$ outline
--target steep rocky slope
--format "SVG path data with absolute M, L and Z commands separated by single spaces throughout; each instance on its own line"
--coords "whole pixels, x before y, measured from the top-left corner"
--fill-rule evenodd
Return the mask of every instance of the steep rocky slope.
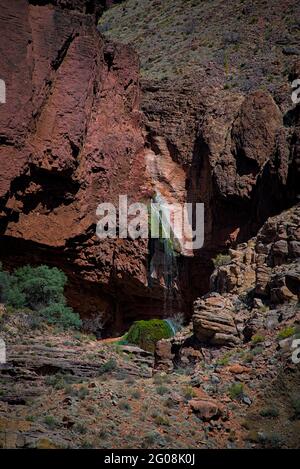
M 113 40 L 133 45 L 141 57 L 141 68 L 143 78 L 154 80 L 180 79 L 181 77 L 201 74 L 204 67 L 211 71 L 211 76 L 222 76 L 223 83 L 229 88 L 237 88 L 244 92 L 262 87 L 271 91 L 289 88 L 282 81 L 287 74 L 290 63 L 299 56 L 299 3 L 295 0 L 282 1 L 276 0 L 267 1 L 255 0 L 250 3 L 242 0 L 234 0 L 229 3 L 221 0 L 206 1 L 194 0 L 149 0 L 145 2 L 137 0 L 127 0 L 107 11 L 100 19 L 99 28 L 107 37 Z M 287 95 L 284 102 L 288 102 Z
M 193 367 L 191 385 L 202 392 L 191 400 L 189 404 L 195 413 L 204 421 L 218 420 L 230 410 L 234 412 L 230 417 L 232 435 L 228 437 L 228 446 L 273 447 L 299 447 L 299 364 L 296 359 L 300 352 L 295 350 L 300 331 L 300 293 L 299 246 L 300 208 L 298 206 L 266 221 L 257 236 L 229 251 L 230 255 L 219 257 L 219 263 L 211 277 L 211 291 L 195 301 L 192 324 L 172 338 L 159 341 L 156 350 L 156 368 L 173 373 L 175 367 Z M 222 437 L 222 426 L 212 426 L 212 434 L 219 442 Z

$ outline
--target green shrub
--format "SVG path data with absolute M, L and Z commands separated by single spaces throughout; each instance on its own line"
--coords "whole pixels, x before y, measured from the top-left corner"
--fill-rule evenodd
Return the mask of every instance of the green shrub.
M 10 278 L 8 273 L 2 270 L 2 264 L 0 261 L 0 301 L 1 303 L 5 303 L 6 297 L 5 297 L 7 290 L 8 292 L 10 282 Z
M 94 446 L 92 442 L 88 440 L 86 440 L 86 439 L 82 441 L 81 446 L 82 449 L 92 449 Z
M 125 400 L 121 400 L 118 404 L 119 409 L 126 411 L 131 411 L 131 407 L 129 403 Z
M 184 389 L 183 393 L 183 397 L 184 395 L 185 399 L 189 400 L 196 396 L 196 393 L 192 386 L 188 386 Z
M 240 399 L 243 395 L 244 391 L 244 387 L 243 383 L 233 383 L 229 389 L 229 394 L 232 400 L 233 399 Z
M 13 273 L 6 272 L 2 270 L 2 266 L 0 263 L 0 301 L 5 303 L 7 307 L 18 308 L 30 308 L 38 313 L 36 324 L 38 328 L 40 322 L 39 317 L 49 324 L 53 324 L 63 328 L 80 328 L 82 323 L 78 314 L 73 312 L 72 308 L 67 306 L 64 294 L 64 288 L 67 281 L 67 277 L 62 271 L 55 267 L 49 267 L 45 265 L 34 267 L 28 265 L 15 269 Z
M 78 391 L 77 396 L 81 399 L 85 399 L 90 393 L 89 389 L 87 387 L 83 386 L 78 389 Z
M 227 366 L 229 363 L 233 353 L 232 351 L 227 351 L 229 352 L 225 352 L 222 357 L 221 357 L 217 360 L 216 364 L 220 366 Z
M 58 325 L 64 329 L 72 328 L 77 329 L 81 328 L 82 322 L 78 314 L 73 312 L 72 308 L 60 303 L 54 303 L 41 310 L 41 314 L 44 318 L 48 324 Z
M 153 431 L 146 434 L 145 435 L 142 443 L 142 447 L 145 448 L 151 447 L 157 443 L 160 439 L 160 435 L 158 432 L 154 431 Z
M 231 262 L 231 257 L 230 255 L 226 255 L 219 253 L 216 257 L 212 259 L 214 266 L 217 267 L 224 265 L 225 265 Z
M 106 362 L 100 365 L 99 370 L 99 374 L 101 374 L 115 370 L 117 367 L 117 363 L 115 359 L 113 357 Z
M 141 395 L 140 391 L 136 389 L 137 390 L 133 390 L 131 394 L 132 398 L 137 399 L 138 399 L 142 396 Z
M 258 344 L 264 342 L 265 338 L 265 337 L 259 334 L 256 334 L 252 336 L 251 341 L 254 344 Z
M 268 449 L 280 448 L 282 445 L 282 437 L 277 433 L 272 432 L 264 433 L 258 432 L 258 443 L 260 443 L 261 444 L 263 448 L 270 448 Z
M 50 305 L 52 303 L 65 303 L 64 288 L 67 281 L 67 277 L 62 271 L 55 267 L 51 268 L 45 265 L 43 265 L 36 267 L 32 267 L 28 265 L 14 270 L 14 275 L 18 289 L 25 295 L 26 301 L 26 306 L 38 311 L 42 307 Z
M 157 385 L 162 385 L 160 384 L 168 383 L 170 380 L 167 374 L 156 373 L 153 378 L 153 382 Z
M 60 426 L 60 422 L 53 416 L 49 415 L 50 416 L 45 416 L 44 421 L 45 424 L 51 429 L 52 429 L 56 428 Z
M 169 391 L 168 387 L 167 387 L 163 385 L 159 385 L 158 387 L 157 385 L 156 391 L 159 395 L 163 395 L 169 392 Z
M 87 433 L 87 429 L 85 425 L 79 422 L 75 424 L 73 428 L 75 432 L 81 434 L 85 434 Z
M 296 328 L 292 326 L 288 326 L 281 330 L 277 336 L 278 339 L 281 340 L 282 340 L 289 337 L 293 336 L 296 332 Z
M 252 349 L 252 355 L 255 356 L 260 355 L 264 351 L 263 347 L 259 346 L 256 346 L 256 347 Z
M 127 333 L 126 340 L 130 343 L 137 345 L 143 349 L 154 353 L 156 343 L 160 340 L 166 338 L 172 337 L 173 332 L 170 326 L 166 321 L 157 319 L 147 320 L 149 321 L 143 320 L 134 322 Z
M 274 418 L 278 417 L 279 413 L 277 409 L 274 407 L 268 407 L 266 408 L 265 408 L 260 411 L 260 415 L 263 417 L 269 417 Z
M 168 418 L 161 415 L 157 415 L 154 419 L 155 423 L 160 426 L 161 425 L 166 426 L 170 426 L 170 422 Z
M 8 272 L 2 270 L 2 265 L 0 262 L 0 302 L 10 306 L 14 308 L 17 308 L 25 306 L 26 300 L 25 296 L 20 290 L 17 285 L 17 280 L 14 275 L 13 275 Z
M 247 352 L 243 355 L 242 359 L 244 363 L 250 363 L 254 360 L 254 356 L 253 353 L 249 352 Z
M 229 357 L 225 355 L 224 356 L 217 360 L 217 365 L 222 366 L 227 366 L 229 363 Z

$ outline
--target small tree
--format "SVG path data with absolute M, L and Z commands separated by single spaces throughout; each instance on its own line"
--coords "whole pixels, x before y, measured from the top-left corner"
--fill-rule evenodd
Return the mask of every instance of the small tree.
M 50 305 L 52 303 L 58 303 L 65 304 L 64 289 L 67 279 L 66 275 L 62 271 L 55 267 L 51 268 L 45 265 L 34 267 L 27 265 L 16 270 L 14 274 L 15 274 L 16 279 L 19 290 L 25 295 L 27 306 L 38 311 L 41 307 Z
M 62 271 L 55 267 L 52 268 L 45 265 L 34 267 L 28 265 L 18 268 L 11 274 L 2 270 L 2 265 L 0 265 L 0 300 L 6 304 L 15 308 L 22 308 L 27 307 L 37 312 L 39 318 L 41 318 L 49 324 L 55 324 L 64 328 L 80 328 L 82 323 L 78 314 L 73 312 L 72 308 L 67 306 L 64 294 L 64 288 L 67 281 L 67 277 Z

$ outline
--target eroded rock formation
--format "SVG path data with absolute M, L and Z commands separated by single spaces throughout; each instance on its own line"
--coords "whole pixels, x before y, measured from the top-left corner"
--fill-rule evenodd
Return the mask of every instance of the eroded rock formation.
M 164 304 L 166 288 L 159 281 L 149 288 L 149 247 L 146 240 L 99 240 L 95 234 L 97 204 L 108 201 L 117 204 L 119 194 L 126 194 L 134 201 L 149 201 L 157 188 L 168 202 L 203 202 L 205 206 L 205 245 L 195 256 L 181 256 L 178 260 L 178 275 L 171 308 L 191 313 L 192 302 L 198 296 L 208 291 L 213 255 L 226 247 L 247 239 L 254 234 L 267 217 L 294 203 L 299 175 L 299 110 L 297 106 L 286 113 L 267 91 L 254 91 L 248 94 L 224 88 L 224 72 L 215 64 L 208 64 L 195 76 L 182 78 L 178 81 L 144 82 L 140 93 L 138 57 L 130 47 L 106 41 L 96 28 L 98 16 L 112 2 L 75 0 L 32 1 L 26 0 L 6 2 L 2 0 L 0 17 L 2 36 L 1 46 L 2 76 L 7 85 L 7 103 L 0 108 L 0 207 L 1 257 L 8 266 L 28 262 L 56 264 L 66 271 L 70 279 L 67 293 L 73 307 L 93 319 L 101 316 L 108 331 L 120 332 L 135 318 L 159 316 L 168 313 Z M 282 239 L 275 249 L 281 255 L 286 247 Z M 258 276 L 268 275 L 262 267 Z M 240 283 L 244 273 L 236 273 Z M 295 243 L 291 249 L 299 249 Z
M 210 292 L 194 301 L 192 323 L 173 337 L 159 342 L 156 349 L 156 365 L 158 369 L 171 370 L 179 363 L 194 363 L 196 357 L 212 356 L 225 346 L 231 348 L 242 346 L 250 341 L 254 336 L 263 337 L 268 333 L 272 334 L 281 328 L 285 328 L 290 320 L 295 325 L 299 324 L 300 277 L 298 243 L 300 220 L 300 206 L 297 205 L 275 217 L 271 217 L 264 223 L 257 236 L 229 251 L 229 255 L 219 260 L 225 264 L 217 266 L 210 278 Z M 189 351 L 192 346 L 193 352 Z
M 186 201 L 205 203 L 205 241 L 204 246 L 193 261 L 186 259 L 185 269 L 191 271 L 190 283 L 193 289 L 203 294 L 209 287 L 207 281 L 212 270 L 212 264 L 210 260 L 214 253 L 248 239 L 255 234 L 265 219 L 295 202 L 299 180 L 299 160 L 297 146 L 299 120 L 297 106 L 290 111 L 293 118 L 287 127 L 285 113 L 278 106 L 269 92 L 258 90 L 245 95 L 237 91 L 224 89 L 222 73 L 215 65 L 202 70 L 201 74 L 174 82 L 143 84 L 144 95 L 143 106 L 148 134 L 149 145 L 159 158 L 167 148 L 169 156 L 185 173 Z M 178 174 L 174 171 L 167 184 L 176 189 Z

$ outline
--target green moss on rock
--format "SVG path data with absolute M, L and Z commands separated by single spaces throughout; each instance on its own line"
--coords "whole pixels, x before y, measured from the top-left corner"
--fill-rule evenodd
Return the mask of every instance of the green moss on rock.
M 173 332 L 170 326 L 166 321 L 157 319 L 153 319 L 151 320 L 142 320 L 134 322 L 130 328 L 127 334 L 126 339 L 128 343 L 134 344 L 147 351 L 154 352 L 156 343 L 160 340 L 164 338 L 168 338 L 172 336 Z

